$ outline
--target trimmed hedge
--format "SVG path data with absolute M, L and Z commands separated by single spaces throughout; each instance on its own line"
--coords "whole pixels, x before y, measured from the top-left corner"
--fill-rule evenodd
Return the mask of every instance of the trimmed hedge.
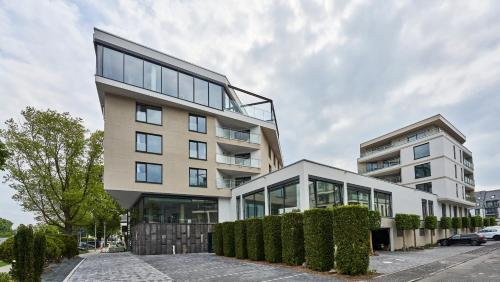
M 333 209 L 333 237 L 337 250 L 335 256 L 336 269 L 340 274 L 355 275 L 360 275 L 368 273 L 370 247 L 369 245 L 370 221 L 368 208 L 357 205 L 341 206 Z
M 483 225 L 483 221 L 481 216 L 474 216 L 472 217 L 471 218 L 471 227 L 482 227 Z
M 34 247 L 33 251 L 34 259 L 33 266 L 34 270 L 33 275 L 34 281 L 41 281 L 41 277 L 45 263 L 46 259 L 46 235 L 41 232 L 36 232 L 34 235 Z
M 214 250 L 216 254 L 217 255 L 222 256 L 224 255 L 223 244 L 223 228 L 222 223 L 219 223 L 214 226 L 213 241 Z
M 462 228 L 470 228 L 471 222 L 469 217 L 463 217 L 461 218 L 462 224 Z
M 440 223 L 439 226 L 440 229 L 447 229 L 451 228 L 451 218 L 449 217 L 441 217 Z
M 436 229 L 438 224 L 437 217 L 435 216 L 426 216 L 424 219 L 424 228 L 432 231 L 430 232 L 431 240 L 431 244 L 434 244 L 433 239 L 433 230 L 435 230 Z
M 224 222 L 223 224 L 222 222 L 223 246 L 223 250 L 224 256 L 230 257 L 234 257 L 235 255 L 235 249 L 234 228 L 234 222 Z
M 369 225 L 369 230 L 376 230 L 380 229 L 381 225 L 381 215 L 379 211 L 375 210 L 370 210 L 368 211 Z
M 301 265 L 304 261 L 305 250 L 304 249 L 304 239 L 303 218 L 303 214 L 298 212 L 290 212 L 282 215 L 281 233 L 282 249 L 282 256 L 283 262 L 289 265 Z
M 272 263 L 282 262 L 282 253 L 281 230 L 281 216 L 275 215 L 270 216 L 265 216 L 263 220 L 263 228 L 264 248 L 265 260 Z
M 403 249 L 407 249 L 405 236 L 404 231 L 407 230 L 412 230 L 414 226 L 414 221 L 413 223 L 414 218 L 409 214 L 403 214 L 399 213 L 395 215 L 395 218 L 396 228 L 403 231 Z
M 496 219 L 497 218 L 493 217 L 488 218 L 490 219 L 490 226 L 496 226 L 497 222 L 496 224 Z
M 248 258 L 255 261 L 264 260 L 265 256 L 264 255 L 264 249 L 263 232 L 262 219 L 258 218 L 252 218 L 246 220 L 246 227 L 247 235 L 246 239 L 247 243 L 247 250 Z
M 456 229 L 460 229 L 462 226 L 462 219 L 459 217 L 453 217 L 451 221 L 452 228 Z
M 333 221 L 332 209 L 309 209 L 304 212 L 304 217 L 303 221 L 304 227 L 305 260 L 308 268 L 318 271 L 327 271 L 332 269 L 334 260 L 333 229 L 332 231 Z
M 13 250 L 15 261 L 12 262 L 12 274 L 14 278 L 19 281 L 33 281 L 34 279 L 33 274 L 34 270 L 33 257 L 34 239 L 32 226 L 26 226 L 21 224 L 17 229 L 17 232 L 14 238 L 14 246 Z
M 14 257 L 13 251 L 14 243 L 14 237 L 10 237 L 1 244 L 0 245 L 0 260 L 1 260 L 10 264 L 15 258 Z
M 483 220 L 483 226 L 486 227 L 490 226 L 489 224 L 490 222 L 489 217 L 484 217 Z
M 248 257 L 247 253 L 246 232 L 246 226 L 245 221 L 241 220 L 237 220 L 239 221 L 235 221 L 234 228 L 235 253 L 235 257 L 239 259 L 244 259 Z

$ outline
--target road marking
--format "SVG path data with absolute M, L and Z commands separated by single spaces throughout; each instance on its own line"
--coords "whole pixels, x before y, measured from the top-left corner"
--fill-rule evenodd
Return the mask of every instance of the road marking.
M 301 274 L 290 275 L 292 276 L 281 277 L 273 279 L 261 281 L 263 282 L 267 282 L 280 280 L 287 279 L 303 275 L 307 274 L 305 273 L 299 273 Z
M 68 282 L 71 277 L 76 271 L 81 264 L 86 260 L 86 257 L 82 259 L 72 270 L 66 277 L 63 281 L 64 282 Z

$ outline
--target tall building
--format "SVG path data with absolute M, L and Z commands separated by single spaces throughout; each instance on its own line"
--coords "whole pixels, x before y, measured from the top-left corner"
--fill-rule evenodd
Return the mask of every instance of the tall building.
M 491 190 L 489 191 L 479 191 L 475 192 L 476 204 L 473 215 L 478 215 L 484 217 L 494 217 L 498 219 L 500 218 L 500 190 Z
M 277 123 L 272 100 L 231 85 L 226 76 L 127 40 L 95 28 L 94 33 L 94 44 L 96 55 L 96 70 L 95 81 L 104 120 L 104 188 L 125 208 L 130 210 L 129 223 L 134 226 L 140 223 L 143 229 L 134 236 L 139 236 L 154 224 L 170 223 L 177 224 L 208 224 L 223 221 L 229 214 L 231 189 L 259 176 L 281 168 L 283 163 Z M 195 235 L 203 241 L 203 233 Z
M 442 216 L 464 216 L 468 214 L 469 209 L 474 208 L 474 165 L 471 151 L 464 146 L 467 137 L 441 115 L 436 115 L 360 144 L 360 156 L 357 161 L 359 173 L 420 190 L 436 194 Z

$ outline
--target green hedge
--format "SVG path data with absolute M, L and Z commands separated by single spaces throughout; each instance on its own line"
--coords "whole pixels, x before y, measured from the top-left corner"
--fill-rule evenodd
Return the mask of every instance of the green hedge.
M 46 235 L 41 232 L 36 232 L 34 235 L 34 247 L 33 252 L 34 258 L 33 265 L 34 271 L 33 273 L 34 281 L 41 281 L 41 277 L 45 263 L 46 259 Z
M 247 250 L 248 258 L 255 261 L 264 260 L 265 256 L 264 255 L 264 249 L 263 232 L 262 219 L 258 218 L 246 219 L 246 227 L 247 235 L 246 239 L 247 243 Z
M 486 227 L 490 226 L 490 222 L 489 217 L 484 217 L 483 220 L 483 226 Z
M 14 257 L 13 251 L 14 243 L 14 237 L 11 237 L 9 238 L 0 244 L 0 260 L 1 260 L 10 264 L 15 258 Z
M 214 226 L 213 239 L 214 253 L 215 251 L 216 255 L 222 256 L 224 255 L 223 244 L 223 228 L 222 223 L 219 223 Z
M 412 222 L 409 214 L 404 214 L 398 213 L 395 215 L 395 219 L 396 227 L 398 230 L 411 230 L 412 228 Z
M 496 220 L 496 218 L 494 217 L 490 217 L 489 220 L 490 220 L 490 224 L 488 225 L 492 226 L 496 226 L 497 225 Z
M 20 281 L 34 281 L 33 272 L 34 272 L 33 255 L 34 241 L 33 230 L 31 226 L 26 226 L 21 224 L 17 229 L 17 232 L 14 238 L 14 246 L 13 250 L 15 261 L 12 262 L 12 273 L 13 277 Z
M 276 263 L 282 261 L 282 253 L 281 230 L 281 216 L 275 215 L 265 216 L 263 220 L 263 228 L 264 248 L 265 260 L 269 262 Z
M 303 221 L 304 225 L 305 257 L 306 263 L 308 268 L 319 271 L 327 271 L 332 269 L 334 260 L 333 232 L 332 229 L 333 221 L 331 209 L 309 209 L 304 212 L 304 217 Z
M 248 257 L 247 253 L 246 232 L 246 226 L 245 221 L 241 220 L 237 220 L 239 221 L 235 221 L 234 230 L 235 252 L 235 257 L 239 259 L 244 259 Z
M 462 219 L 459 217 L 453 217 L 451 222 L 452 228 L 456 229 L 460 229 L 462 226 Z
M 282 215 L 281 233 L 282 247 L 282 254 L 283 262 L 289 265 L 302 265 L 304 261 L 305 250 L 304 249 L 304 239 L 303 218 L 303 214 L 298 212 L 290 212 Z
M 357 275 L 365 274 L 368 272 L 370 247 L 369 245 L 370 221 L 369 212 L 367 207 L 355 205 L 349 206 L 341 206 L 333 209 L 333 237 L 337 250 L 335 256 L 336 269 L 340 274 Z
M 451 218 L 449 217 L 441 217 L 440 223 L 439 226 L 440 229 L 447 229 L 451 228 Z
M 381 215 L 379 211 L 375 210 L 370 210 L 368 211 L 369 225 L 369 230 L 376 230 L 380 229 L 381 225 Z
M 479 216 L 475 216 L 471 217 L 471 227 L 482 227 L 483 225 L 483 221 L 481 217 Z
M 462 224 L 462 228 L 470 228 L 471 226 L 471 222 L 469 217 L 463 217 L 461 218 Z
M 223 224 L 222 222 L 223 238 L 223 250 L 224 256 L 230 257 L 234 257 L 235 255 L 235 249 L 234 226 L 234 222 L 224 222 Z
M 426 216 L 424 219 L 424 227 L 427 229 L 431 230 L 435 230 L 437 227 L 437 217 L 435 216 Z
M 78 242 L 76 236 L 63 234 L 58 234 L 56 235 L 49 235 L 55 237 L 59 239 L 63 244 L 61 247 L 62 255 L 67 258 L 71 258 L 79 254 L 78 247 Z

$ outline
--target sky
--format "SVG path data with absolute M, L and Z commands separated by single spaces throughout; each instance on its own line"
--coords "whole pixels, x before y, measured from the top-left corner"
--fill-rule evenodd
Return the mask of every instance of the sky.
M 234 85 L 273 99 L 280 130 L 280 140 L 286 165 L 303 158 L 355 171 L 360 143 L 401 127 L 439 113 L 443 115 L 467 136 L 466 145 L 474 154 L 476 190 L 500 189 L 499 169 L 500 151 L 500 57 L 500 1 L 140 1 L 17 1 L 0 0 L 0 129 L 11 116 L 19 121 L 20 111 L 27 106 L 64 111 L 84 119 L 85 126 L 91 130 L 104 129 L 94 81 L 95 57 L 92 41 L 93 28 L 96 27 L 226 75 Z M 0 183 L 0 217 L 9 219 L 17 224 L 34 222 L 32 215 L 24 212 L 11 198 L 13 191 L 6 184 Z

